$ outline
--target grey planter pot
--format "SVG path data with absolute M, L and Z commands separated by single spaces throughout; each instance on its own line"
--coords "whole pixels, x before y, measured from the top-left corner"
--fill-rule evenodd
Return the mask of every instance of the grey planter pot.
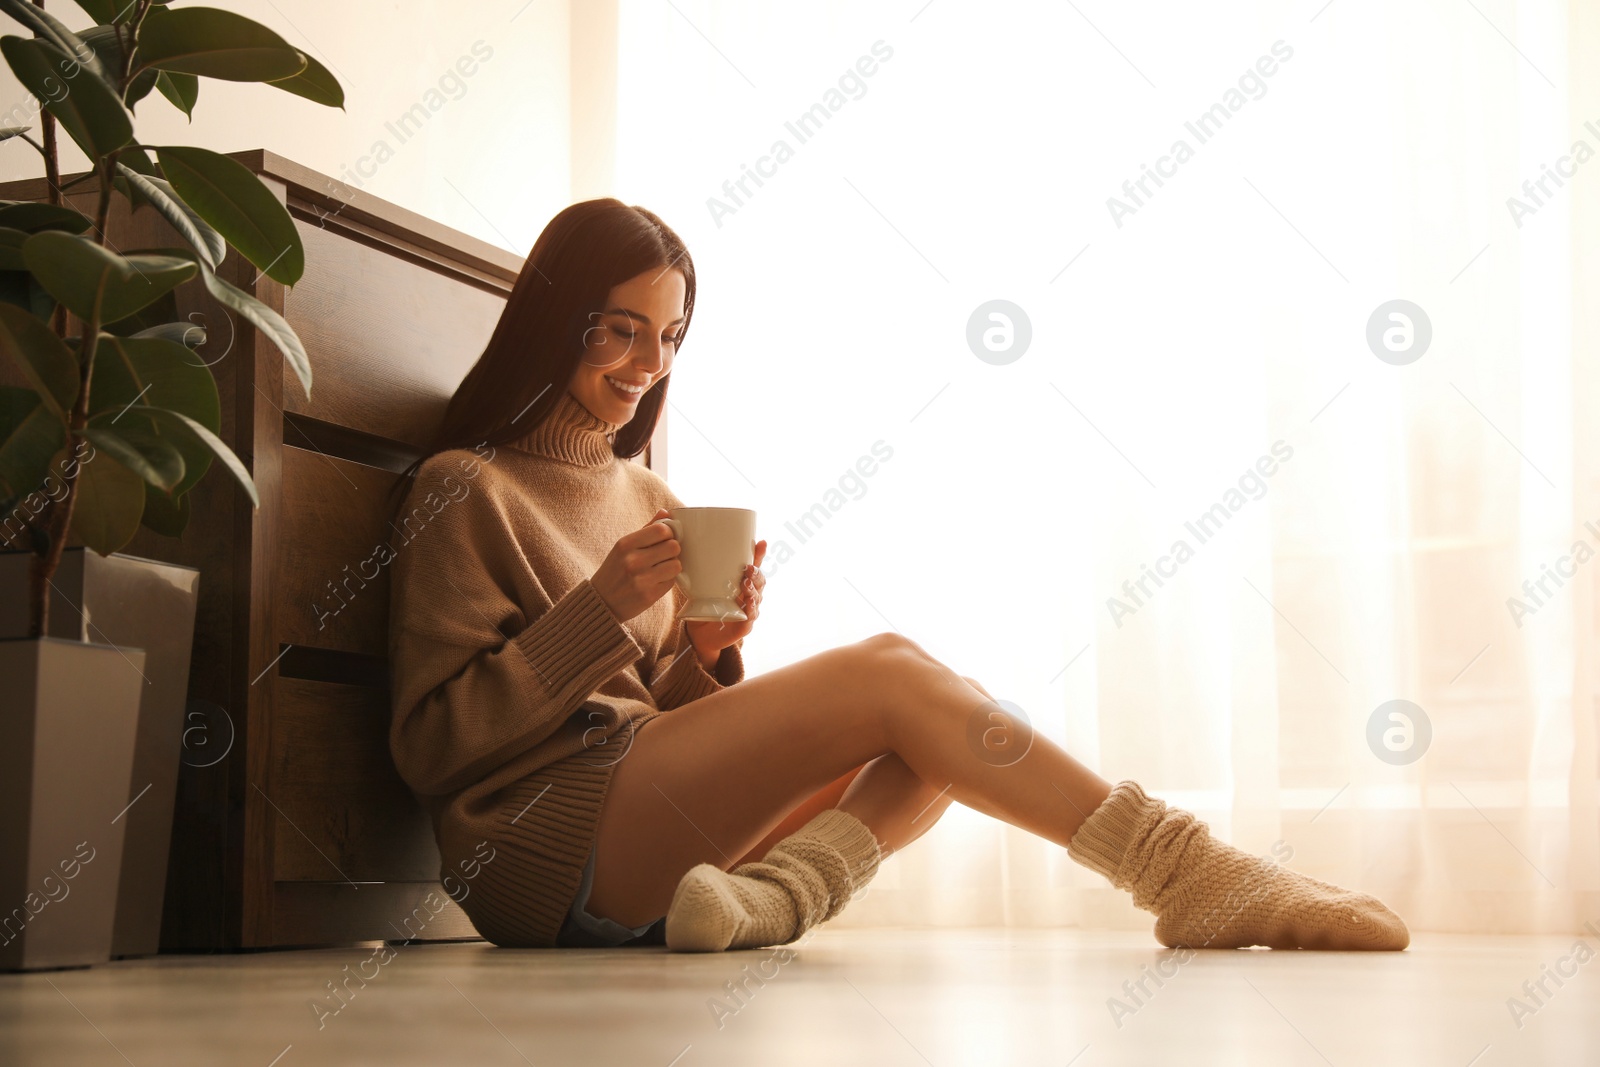
M 112 956 L 152 955 L 158 952 L 185 713 L 199 576 L 193 568 L 116 553 L 105 557 L 81 547 L 67 549 L 53 581 L 50 636 L 145 651 L 133 769 L 124 803 L 132 805 L 122 820 L 126 827 Z M 30 553 L 0 552 L 0 639 L 26 637 L 28 630 L 27 585 Z
M 0 725 L 0 906 L 0 969 L 23 970 L 86 966 L 109 960 L 127 823 L 126 809 L 145 666 L 144 651 L 52 638 L 0 641 L 0 683 L 7 695 Z

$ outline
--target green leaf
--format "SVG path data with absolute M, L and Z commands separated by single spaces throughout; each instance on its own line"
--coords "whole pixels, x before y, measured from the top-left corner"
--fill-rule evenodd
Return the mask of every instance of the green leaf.
M 73 233 L 83 233 L 93 224 L 86 216 L 72 208 L 42 203 L 23 203 L 0 207 L 0 227 L 8 227 L 33 233 L 48 229 L 55 229 Z
M 61 51 L 65 57 L 90 70 L 102 84 L 110 90 L 112 75 L 103 65 L 94 51 L 76 34 L 42 8 L 28 0 L 0 0 L 0 10 L 33 31 L 36 37 L 48 42 Z M 68 67 L 60 67 L 64 75 Z
M 300 379 L 308 397 L 310 393 L 312 376 L 309 359 L 300 340 L 284 318 L 265 304 L 235 287 L 213 272 L 203 270 L 201 275 L 210 294 L 227 308 L 238 313 L 263 333 L 282 353 Z
M 98 25 L 109 25 L 120 20 L 118 15 L 125 17 L 133 12 L 136 7 L 134 0 L 75 0 L 78 6 L 93 18 Z
M 304 70 L 291 77 L 270 82 L 273 86 L 323 105 L 343 109 L 345 97 L 341 84 L 325 66 L 312 56 L 306 54 L 307 64 Z
M 30 126 L 14 126 L 0 128 L 0 141 L 8 140 L 27 132 L 33 128 Z
M 118 162 L 127 166 L 147 177 L 162 177 L 161 173 L 154 162 L 142 146 L 132 146 L 119 152 L 117 158 Z
M 150 202 L 140 187 L 135 186 L 119 173 L 113 173 L 111 177 L 112 188 L 125 197 L 130 205 L 130 210 L 134 211 Z
M 160 177 L 159 170 L 142 148 L 131 146 L 120 151 L 117 156 L 117 164 L 124 165 L 146 177 Z M 151 202 L 141 188 L 135 185 L 118 171 L 112 174 L 112 186 L 127 198 L 133 211 Z
M 118 414 L 136 403 L 178 412 L 201 424 L 213 433 L 220 433 L 220 398 L 210 371 L 197 355 L 180 344 L 158 338 L 123 338 L 101 335 L 91 390 L 90 413 Z M 185 493 L 201 479 L 212 461 L 211 449 L 183 432 L 166 433 L 158 425 L 151 428 L 181 453 L 185 464 L 182 480 L 172 487 L 174 492 Z
M 0 227 L 0 269 L 7 271 L 25 271 L 26 267 L 21 254 L 21 246 L 31 235 L 21 230 Z
M 285 284 L 293 285 L 304 273 L 304 250 L 298 230 L 285 205 L 246 167 L 230 157 L 203 149 L 188 147 L 160 147 L 156 149 L 165 176 L 182 200 L 264 273 Z
M 194 108 L 196 104 L 199 90 L 198 76 L 162 70 L 157 77 L 156 88 L 165 98 L 181 111 L 192 121 Z
M 147 177 L 130 168 L 119 163 L 118 170 L 131 185 L 140 189 L 153 208 L 162 215 L 184 240 L 200 254 L 203 263 L 214 271 L 225 257 L 227 246 L 224 238 L 180 198 L 171 185 L 161 178 Z
M 184 476 L 184 460 L 172 445 L 149 431 L 140 431 L 137 423 L 131 423 L 125 432 L 140 440 L 138 444 L 110 425 L 110 417 L 98 423 L 92 422 L 82 430 L 82 435 L 101 451 L 132 471 L 148 484 L 169 491 Z
M 105 332 L 120 336 L 131 336 L 144 330 L 170 322 L 178 318 L 178 305 L 175 292 L 168 292 L 150 304 L 129 316 L 111 323 L 102 324 L 102 328 Z
M 204 327 L 190 322 L 167 322 L 127 335 L 136 339 L 159 339 L 182 345 L 192 350 L 203 347 L 207 340 L 207 332 Z M 210 366 L 201 361 L 200 365 Z
M 64 445 L 66 429 L 62 420 L 40 402 L 38 395 L 30 389 L 0 386 L 0 499 L 21 499 L 43 490 L 49 473 L 51 459 Z
M 14 386 L 0 386 L 0 441 L 9 435 L 39 404 L 38 395 L 30 388 Z
M 120 337 L 104 334 L 99 338 L 95 372 L 88 409 L 91 415 L 107 411 L 119 411 L 134 403 L 175 410 L 201 423 L 215 434 L 221 431 L 219 394 L 209 368 L 197 353 L 178 343 L 157 337 Z
M 141 71 L 147 67 L 232 81 L 269 82 L 292 77 L 305 69 L 307 57 L 270 29 L 244 16 L 216 8 L 186 7 L 169 10 L 160 17 L 148 19 L 141 29 L 136 64 Z
M 27 39 L 9 35 L 0 38 L 0 51 L 23 86 L 36 96 L 91 159 L 98 159 L 127 144 L 133 137 L 132 118 L 116 94 L 100 77 L 78 75 L 70 79 L 70 89 L 63 94 L 59 72 L 68 69 L 74 62 L 67 52 L 44 38 Z M 93 51 L 83 47 L 92 57 Z
M 117 28 L 111 25 L 99 25 L 80 32 L 79 38 L 93 50 L 105 69 L 120 72 L 123 65 L 123 51 Z M 154 87 L 158 72 L 150 69 L 132 78 L 122 100 L 130 107 L 146 96 Z
M 141 521 L 145 527 L 165 536 L 180 537 L 189 523 L 191 511 L 190 495 L 171 496 L 147 483 L 144 513 Z
M 185 430 L 209 448 L 224 465 L 246 491 L 255 507 L 260 507 L 259 495 L 249 473 L 239 459 L 223 441 L 201 424 L 178 412 L 135 404 L 130 410 L 149 416 L 163 433 L 171 427 L 181 436 Z
M 71 523 L 71 531 L 94 551 L 106 556 L 124 547 L 137 532 L 143 512 L 145 496 L 145 482 L 140 476 L 114 459 L 109 453 L 96 448 L 78 468 L 76 496 Z M 57 462 L 66 462 L 66 454 L 57 453 Z
M 79 393 L 79 369 L 77 360 L 46 323 L 26 311 L 8 303 L 0 303 L 0 348 L 5 350 L 22 371 L 29 384 L 49 409 L 65 424 Z
M 0 443 L 11 435 L 34 410 L 38 405 L 38 393 L 23 386 L 0 386 Z
M 192 261 L 168 255 L 118 255 L 85 238 L 51 230 L 33 235 L 23 246 L 23 255 L 33 276 L 58 300 L 85 321 L 114 322 L 135 313 L 193 276 L 200 265 Z

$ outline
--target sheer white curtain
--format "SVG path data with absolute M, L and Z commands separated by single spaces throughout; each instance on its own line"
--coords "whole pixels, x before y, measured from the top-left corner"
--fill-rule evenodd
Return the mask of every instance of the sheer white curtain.
M 1213 5 L 874 3 L 741 4 L 718 0 L 622 0 L 617 195 L 660 212 L 688 240 L 701 276 L 696 321 L 675 375 L 669 478 L 687 502 L 755 506 L 772 547 L 764 618 L 746 653 L 754 672 L 893 626 L 1026 713 L 1035 728 L 1114 780 L 1126 777 L 1203 815 L 1224 838 L 1312 875 L 1380 894 L 1421 930 L 1567 930 L 1600 913 L 1594 672 L 1600 508 L 1590 423 L 1594 327 L 1580 290 L 1596 280 L 1580 224 L 1593 233 L 1600 99 L 1569 65 L 1596 45 L 1592 17 L 1558 3 Z M 1055 847 L 957 806 L 918 844 L 893 858 L 843 924 L 1147 925 L 1150 920 Z M 972 318 L 995 299 L 1018 307 L 1006 319 Z

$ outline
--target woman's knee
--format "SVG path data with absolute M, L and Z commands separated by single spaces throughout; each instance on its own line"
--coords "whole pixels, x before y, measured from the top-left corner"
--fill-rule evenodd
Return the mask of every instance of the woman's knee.
M 961 675 L 931 654 L 917 642 L 896 631 L 877 633 L 859 643 L 888 664 L 890 671 L 920 679 L 931 680 L 943 687 L 965 682 L 981 693 L 987 694 L 974 679 Z
M 873 697 L 887 713 L 919 713 L 949 694 L 952 686 L 972 685 L 984 698 L 988 695 L 971 679 L 965 678 L 932 656 L 914 641 L 894 630 L 873 635 L 846 647 L 854 658 L 850 671 L 856 684 L 869 679 Z
M 854 647 L 873 654 L 882 654 L 919 648 L 915 642 L 898 631 L 883 631 L 871 635 L 856 642 Z
M 872 635 L 859 641 L 853 646 L 863 654 L 891 665 L 891 669 L 918 668 L 935 668 L 943 673 L 954 675 L 951 671 L 914 640 L 897 631 L 884 631 Z
M 846 647 L 848 655 L 852 657 L 851 667 L 855 682 L 870 680 L 879 698 L 893 700 L 905 694 L 908 684 L 943 667 L 912 640 L 895 631 L 887 631 L 872 635 Z

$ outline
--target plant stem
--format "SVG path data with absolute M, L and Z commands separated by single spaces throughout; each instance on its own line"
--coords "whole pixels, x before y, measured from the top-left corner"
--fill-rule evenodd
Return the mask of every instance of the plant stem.
M 41 109 L 42 151 L 44 156 L 49 203 L 60 207 L 64 201 L 60 185 L 59 159 L 56 121 L 52 112 L 47 109 Z M 67 312 L 63 306 L 57 305 L 52 317 L 52 326 L 57 335 L 64 337 L 67 331 Z M 45 10 L 45 0 L 34 0 L 35 5 L 41 10 Z
M 33 555 L 30 561 L 30 637 L 36 638 L 44 636 L 48 630 L 50 601 L 49 594 L 50 581 L 61 556 L 52 543 L 50 554 L 56 559 L 53 566 L 47 556 Z M 41 150 L 45 163 L 48 202 L 55 206 L 62 205 L 55 121 L 52 112 L 41 108 L 42 141 Z M 58 304 L 52 316 L 52 327 L 57 336 L 65 336 L 67 328 L 66 308 Z M 46 512 L 46 529 L 54 528 L 59 503 L 52 503 Z M 33 0 L 38 9 L 45 10 L 45 0 Z
M 80 351 L 80 387 L 70 416 L 67 439 L 69 458 L 64 476 L 65 494 L 49 508 L 44 521 L 50 542 L 44 555 L 35 554 L 30 562 L 30 637 L 43 637 L 48 630 L 50 601 L 48 589 L 61 561 L 69 534 L 77 496 L 77 482 L 82 463 L 75 461 L 85 428 L 101 317 L 97 302 L 88 320 L 83 323 Z M 113 152 L 109 157 L 92 161 L 100 184 L 93 239 L 105 248 L 117 154 Z M 115 27 L 122 54 L 122 66 L 118 83 L 119 99 L 126 95 L 139 28 L 152 5 L 152 0 L 139 0 L 131 25 Z M 50 204 L 62 205 L 55 119 L 48 109 L 42 111 L 43 151 Z M 67 309 L 58 303 L 52 318 L 53 331 L 64 339 L 68 333 Z M 42 11 L 46 0 L 32 0 Z
M 49 202 L 53 205 L 59 206 L 62 201 L 59 185 L 60 181 L 59 166 L 56 145 L 56 123 L 52 112 L 47 109 L 41 109 L 42 138 L 48 188 Z M 41 10 L 45 9 L 45 0 L 34 0 L 35 5 Z
M 118 88 L 120 97 L 125 97 L 131 81 L 132 61 L 140 28 L 152 5 L 152 0 L 138 0 L 133 17 L 124 25 L 116 25 L 116 32 L 122 55 L 122 64 Z
M 72 409 L 68 430 L 67 447 L 70 457 L 64 477 L 65 493 L 51 511 L 48 523 L 49 547 L 46 556 L 35 555 L 30 565 L 30 591 L 33 596 L 30 636 L 44 637 L 49 625 L 49 606 L 48 587 L 59 566 L 69 534 L 76 501 L 78 478 L 83 463 L 75 461 L 86 423 L 90 389 L 101 318 L 98 299 L 87 321 L 83 322 L 80 362 L 80 387 Z M 111 201 L 113 157 L 96 161 L 96 168 L 100 181 L 100 195 L 95 220 L 95 240 L 104 248 Z

